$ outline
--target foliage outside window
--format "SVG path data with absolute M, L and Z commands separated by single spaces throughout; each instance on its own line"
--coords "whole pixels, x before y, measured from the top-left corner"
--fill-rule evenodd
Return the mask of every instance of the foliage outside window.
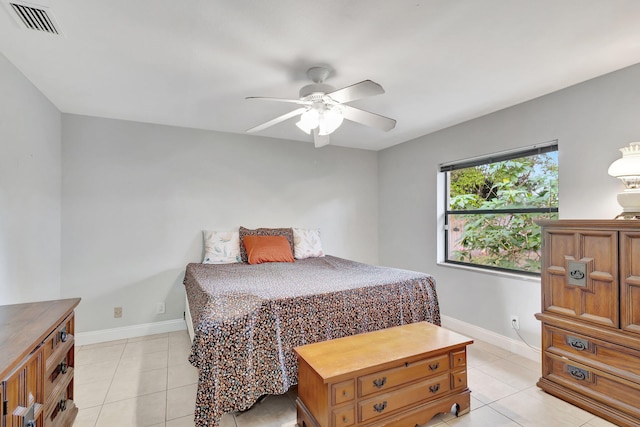
M 541 253 L 542 237 L 540 227 L 534 223 L 539 219 L 557 219 L 558 205 L 558 175 L 557 144 L 529 149 L 492 158 L 441 166 L 441 171 L 446 173 L 446 188 L 447 200 L 445 216 L 445 262 L 529 274 L 539 274 L 541 267 Z

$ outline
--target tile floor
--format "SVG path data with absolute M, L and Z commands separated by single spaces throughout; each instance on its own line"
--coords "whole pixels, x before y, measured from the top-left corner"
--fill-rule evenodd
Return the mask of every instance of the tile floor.
M 170 333 L 76 347 L 75 388 L 76 403 L 80 409 L 74 427 L 182 427 L 193 426 L 193 415 L 198 373 L 188 362 L 190 342 L 186 331 Z M 535 385 L 540 373 L 540 364 L 486 343 L 476 341 L 468 350 L 468 382 L 472 393 L 470 414 L 456 418 L 450 414 L 437 416 L 425 426 L 488 427 L 504 426 L 603 427 L 615 425 L 540 391 Z M 224 415 L 222 427 L 290 427 L 295 425 L 295 390 L 281 396 L 269 396 L 245 413 Z

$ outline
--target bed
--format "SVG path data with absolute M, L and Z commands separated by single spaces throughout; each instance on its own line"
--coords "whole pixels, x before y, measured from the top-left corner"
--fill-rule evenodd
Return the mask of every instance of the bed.
M 404 270 L 374 266 L 327 255 L 297 260 L 293 263 L 275 262 L 252 265 L 244 263 L 222 264 L 187 264 L 184 282 L 193 339 L 189 362 L 199 370 L 194 425 L 217 427 L 223 414 L 248 409 L 261 397 L 270 394 L 282 394 L 297 383 L 297 361 L 293 350 L 296 346 L 425 320 L 440 326 L 440 317 L 434 279 L 431 275 Z

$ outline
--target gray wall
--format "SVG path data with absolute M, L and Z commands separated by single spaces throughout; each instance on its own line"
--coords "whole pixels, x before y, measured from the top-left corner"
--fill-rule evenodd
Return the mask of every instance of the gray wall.
M 61 213 L 60 190 L 60 176 L 61 116 L 59 111 L 0 53 L 0 305 L 59 298 L 60 292 L 60 225 Z
M 62 292 L 65 297 L 80 296 L 83 300 L 77 311 L 77 328 L 81 332 L 181 318 L 184 307 L 183 280 L 186 263 L 202 261 L 202 229 L 232 230 L 239 227 L 287 227 L 320 228 L 325 253 L 377 264 L 378 185 L 377 180 L 377 152 L 328 146 L 318 150 L 305 143 L 64 114 L 62 120 Z M 157 302 L 166 302 L 166 315 L 155 315 Z M 113 319 L 114 306 L 123 306 L 123 318 Z
M 333 147 L 314 150 L 310 144 L 62 114 L 15 68 L 0 54 L 0 304 L 78 296 L 84 299 L 78 310 L 79 332 L 181 318 L 183 308 L 181 282 L 185 264 L 202 259 L 201 229 L 270 226 L 320 227 L 326 252 L 367 262 L 431 272 L 437 279 L 442 313 L 516 339 L 507 322 L 510 314 L 520 315 L 523 336 L 537 345 L 540 327 L 532 315 L 540 309 L 539 282 L 443 267 L 437 264 L 438 209 L 437 166 L 441 163 L 557 139 L 560 147 L 560 215 L 564 218 L 611 218 L 620 211 L 614 198 L 621 185 L 605 173 L 609 164 L 620 156 L 617 149 L 640 138 L 640 66 L 634 66 L 500 112 L 453 127 L 377 153 Z M 124 318 L 115 321 L 111 312 L 114 306 L 124 306 Z M 155 315 L 156 302 L 167 302 L 167 314 Z
M 379 152 L 379 199 L 380 203 L 379 226 L 379 259 L 381 264 L 430 272 L 436 277 L 442 313 L 503 335 L 517 339 L 509 324 L 510 314 L 520 315 L 521 334 L 532 344 L 540 346 L 540 327 L 533 314 L 540 310 L 540 281 L 526 280 L 442 266 L 437 263 L 439 226 L 443 221 L 437 207 L 443 197 L 438 191 L 438 164 L 558 139 L 559 148 L 560 218 L 593 219 L 612 218 L 621 211 L 616 201 L 616 193 L 622 189 L 620 182 L 607 174 L 608 166 L 620 156 L 619 148 L 640 139 L 640 65 L 636 65 L 531 101 L 417 139 Z

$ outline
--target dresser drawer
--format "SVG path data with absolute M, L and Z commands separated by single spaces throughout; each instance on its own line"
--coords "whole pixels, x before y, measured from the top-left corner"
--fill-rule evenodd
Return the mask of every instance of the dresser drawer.
M 451 388 L 454 389 L 466 388 L 467 386 L 467 374 L 466 370 L 464 371 L 460 371 L 451 373 Z
M 460 368 L 466 366 L 466 349 L 462 349 L 464 350 L 456 351 L 451 353 L 451 363 L 452 369 Z
M 74 322 L 74 317 L 72 312 L 58 327 L 55 331 L 50 334 L 45 340 L 43 345 L 44 357 L 48 361 L 51 356 L 57 353 L 62 352 L 61 347 L 69 347 L 73 344 Z
M 49 357 L 46 361 L 45 368 L 44 390 L 45 394 L 45 401 L 48 400 L 56 387 L 60 387 L 64 383 L 66 385 L 73 376 L 74 358 L 74 351 L 73 338 L 71 335 L 65 343 L 58 345 L 56 349 Z
M 546 351 L 560 355 L 617 375 L 625 377 L 640 383 L 640 351 L 595 339 L 558 328 L 545 325 L 543 329 L 543 342 L 547 344 Z
M 359 396 L 364 397 L 378 392 L 385 391 L 409 382 L 445 372 L 449 369 L 449 354 L 439 356 L 411 363 L 406 363 L 400 366 L 368 375 L 359 377 L 358 382 Z
M 332 410 L 332 427 L 346 427 L 354 425 L 356 421 L 355 413 L 355 409 L 354 405 L 348 405 L 348 406 Z
M 45 410 L 44 427 L 59 427 L 71 425 L 72 421 L 75 417 L 78 411 L 72 398 L 72 383 L 67 387 L 62 389 L 47 405 Z
M 392 413 L 407 406 L 423 401 L 434 399 L 450 390 L 450 381 L 448 373 L 440 376 L 427 379 L 418 383 L 407 386 L 394 392 L 390 392 L 359 402 L 358 406 L 359 414 L 359 422 L 365 422 Z
M 640 409 L 638 405 L 640 393 L 640 385 L 569 359 L 565 359 L 545 352 L 546 363 L 548 374 L 544 376 L 549 380 L 613 407 L 635 417 L 640 417 Z
M 354 380 L 348 380 L 336 384 L 332 384 L 331 388 L 332 402 L 333 405 L 339 405 L 339 404 L 353 400 L 355 396 Z

